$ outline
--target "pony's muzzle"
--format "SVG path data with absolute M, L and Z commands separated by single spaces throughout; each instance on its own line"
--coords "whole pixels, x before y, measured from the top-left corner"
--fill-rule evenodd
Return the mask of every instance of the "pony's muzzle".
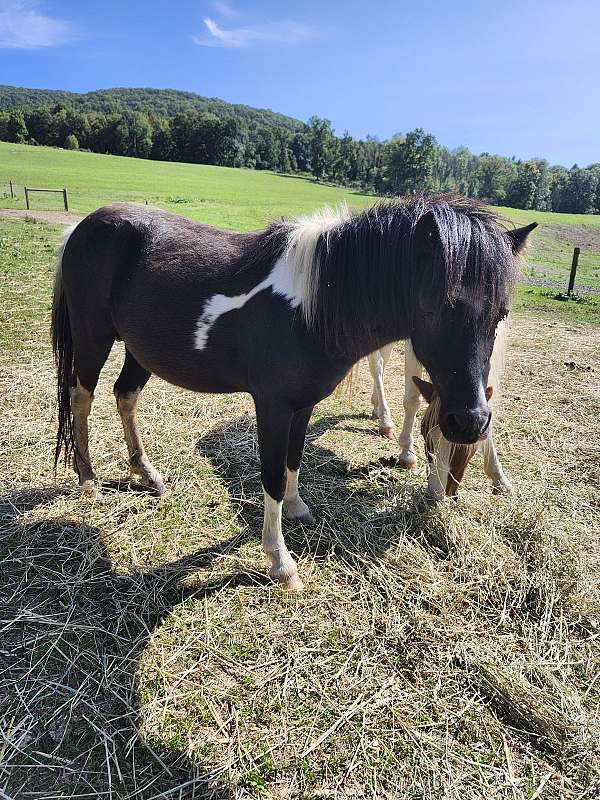
M 456 411 L 449 411 L 440 415 L 440 427 L 443 435 L 448 441 L 459 444 L 473 444 L 486 436 L 491 420 L 491 413 L 488 407 L 479 408 Z

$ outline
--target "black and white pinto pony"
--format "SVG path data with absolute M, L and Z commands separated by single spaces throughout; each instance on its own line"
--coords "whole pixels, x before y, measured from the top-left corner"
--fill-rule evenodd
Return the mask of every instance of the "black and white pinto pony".
M 469 462 L 478 450 L 482 451 L 484 472 L 492 482 L 493 491 L 500 493 L 511 493 L 512 486 L 503 469 L 497 454 L 493 438 L 492 421 L 482 439 L 472 444 L 459 444 L 450 442 L 442 435 L 439 424 L 439 398 L 432 383 L 423 379 L 423 366 L 416 357 L 408 339 L 405 345 L 404 373 L 403 422 L 398 438 L 400 452 L 397 461 L 398 465 L 409 470 L 415 468 L 418 463 L 413 435 L 414 424 L 422 396 L 429 406 L 422 420 L 421 429 L 425 442 L 425 449 L 429 465 L 427 488 L 429 496 L 439 500 L 446 496 L 455 498 Z M 384 373 L 394 345 L 390 344 L 368 355 L 368 363 L 373 381 L 372 404 L 372 419 L 378 420 L 380 436 L 396 440 L 396 431 L 384 388 Z M 504 353 L 506 342 L 506 325 L 502 321 L 498 326 L 491 359 L 486 394 L 489 404 L 493 394 L 497 395 L 504 365 Z
M 314 405 L 329 395 L 356 361 L 394 341 L 410 339 L 417 359 L 425 366 L 439 396 L 439 428 L 449 442 L 474 443 L 486 432 L 491 416 L 485 393 L 496 327 L 507 314 L 516 258 L 533 226 L 506 231 L 491 211 L 465 198 L 437 196 L 382 203 L 360 213 L 326 210 L 305 218 L 279 222 L 259 233 L 238 233 L 220 230 L 151 207 L 128 204 L 104 206 L 81 221 L 65 241 L 57 273 L 52 311 L 52 336 L 58 374 L 59 421 L 55 462 L 71 455 L 83 491 L 97 498 L 99 494 L 88 448 L 88 418 L 98 377 L 116 339 L 125 342 L 125 362 L 113 388 L 128 447 L 131 470 L 159 493 L 166 491 L 161 477 L 146 455 L 136 420 L 139 395 L 152 373 L 175 385 L 199 392 L 248 392 L 255 402 L 264 502 L 263 547 L 271 563 L 270 575 L 288 590 L 303 587 L 295 564 L 282 536 L 282 514 L 309 524 L 313 519 L 298 490 L 298 475 L 306 430 Z

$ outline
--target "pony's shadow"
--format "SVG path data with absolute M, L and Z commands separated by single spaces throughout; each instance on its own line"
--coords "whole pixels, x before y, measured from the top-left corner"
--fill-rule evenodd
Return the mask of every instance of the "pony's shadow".
M 224 800 L 231 795 L 219 764 L 198 766 L 182 749 L 144 741 L 139 729 L 141 705 L 136 693 L 135 676 L 143 650 L 155 630 L 178 604 L 190 597 L 206 597 L 230 587 L 268 583 L 266 576 L 240 572 L 187 589 L 180 584 L 189 575 L 209 567 L 216 557 L 240 547 L 250 535 L 246 530 L 213 548 L 205 549 L 145 573 L 118 574 L 113 569 L 101 530 L 59 517 L 26 522 L 25 513 L 53 502 L 64 489 L 29 489 L 0 497 L 0 537 L 3 553 L 3 623 L 0 638 L 2 717 L 6 724 L 5 755 L 0 770 L 3 788 L 13 797 L 79 796 L 196 797 Z
M 350 431 L 368 435 L 368 431 L 348 423 L 349 418 L 364 420 L 365 414 L 346 414 L 325 416 L 309 426 L 301 468 L 301 494 L 317 520 L 316 528 L 309 529 L 290 520 L 284 520 L 284 534 L 288 547 L 297 556 L 309 555 L 318 562 L 332 556 L 349 565 L 364 565 L 365 556 L 377 558 L 383 555 L 403 533 L 417 538 L 422 535 L 423 514 L 430 510 L 431 505 L 422 488 L 409 479 L 406 471 L 398 468 L 395 457 L 381 457 L 353 468 L 335 452 L 318 441 L 329 430 Z M 262 498 L 259 457 L 254 416 L 246 413 L 216 426 L 198 440 L 196 447 L 211 463 L 219 477 L 224 483 L 233 502 L 240 496 Z M 238 518 L 258 535 L 262 522 L 262 503 L 239 502 Z M 402 507 L 402 526 L 398 526 L 398 516 L 395 510 L 368 512 L 369 508 L 380 505 L 382 494 L 391 490 Z M 326 484 L 327 488 L 325 502 L 322 489 Z M 336 512 L 343 509 L 342 518 L 338 518 Z

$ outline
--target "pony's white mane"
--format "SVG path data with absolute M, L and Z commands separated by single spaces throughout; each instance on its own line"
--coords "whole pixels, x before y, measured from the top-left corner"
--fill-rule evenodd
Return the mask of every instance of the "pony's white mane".
M 301 287 L 302 303 L 302 309 L 306 323 L 310 327 L 314 319 L 314 311 L 319 282 L 319 265 L 315 258 L 317 245 L 320 237 L 351 218 L 352 212 L 347 203 L 344 202 L 335 207 L 326 206 L 315 211 L 310 214 L 296 218 L 288 223 L 288 239 L 285 255 L 294 273 L 295 279 Z

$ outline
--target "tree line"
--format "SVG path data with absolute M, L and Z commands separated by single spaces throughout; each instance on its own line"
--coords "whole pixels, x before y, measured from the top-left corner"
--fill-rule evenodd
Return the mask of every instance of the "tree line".
M 588 214 L 600 213 L 600 162 L 584 167 L 551 166 L 545 159 L 520 160 L 487 153 L 475 155 L 463 147 L 452 150 L 440 145 L 432 134 L 419 129 L 381 141 L 374 137 L 356 139 L 347 134 L 337 136 L 328 120 L 314 117 L 304 124 L 269 111 L 241 114 L 231 113 L 232 105 L 214 106 L 220 113 L 189 108 L 169 116 L 148 111 L 115 108 L 108 111 L 86 110 L 60 103 L 48 106 L 0 111 L 0 140 L 45 145 L 141 158 L 247 168 L 311 175 L 318 181 L 327 181 L 385 195 L 405 194 L 420 191 L 456 191 L 496 205 L 505 205 L 517 208 Z

